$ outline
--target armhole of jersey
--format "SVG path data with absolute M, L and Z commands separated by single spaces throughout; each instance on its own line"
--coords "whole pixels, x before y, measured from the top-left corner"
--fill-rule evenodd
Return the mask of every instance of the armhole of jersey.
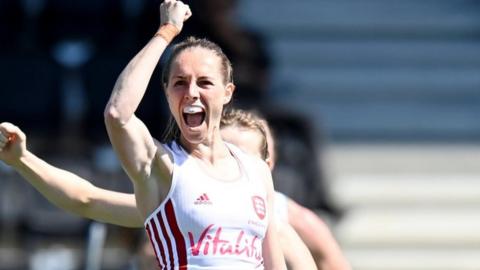
M 144 222 L 144 226 L 148 226 L 147 225 L 152 218 L 157 215 L 158 212 L 162 209 L 165 204 L 170 198 L 176 186 L 177 182 L 177 176 L 176 172 L 177 168 L 177 163 L 179 158 L 178 155 L 178 147 L 177 145 L 174 141 L 169 144 L 161 144 L 162 147 L 171 154 L 173 161 L 172 176 L 170 189 L 165 197 L 156 209 L 146 218 Z
M 227 146 L 232 152 L 235 156 L 243 170 L 243 172 L 246 176 L 248 181 L 255 184 L 255 182 L 262 184 L 265 188 L 265 192 L 267 190 L 266 187 L 265 181 L 261 179 L 256 179 L 258 178 L 258 174 L 254 174 L 253 172 L 257 172 L 258 170 L 256 166 L 260 166 L 256 162 L 264 162 L 264 161 L 257 157 L 249 155 L 236 146 L 232 144 L 225 142 Z
M 226 142 L 224 142 L 227 147 L 237 162 L 241 171 L 241 175 L 246 178 L 247 182 L 252 182 L 253 180 L 249 169 L 251 166 L 250 161 L 251 163 L 250 157 L 246 154 L 240 149 L 234 145 Z

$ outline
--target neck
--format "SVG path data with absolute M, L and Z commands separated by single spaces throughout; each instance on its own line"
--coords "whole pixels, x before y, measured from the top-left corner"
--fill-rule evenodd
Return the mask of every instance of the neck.
M 199 143 L 193 143 L 189 142 L 181 135 L 180 141 L 181 145 L 186 149 L 188 153 L 194 157 L 212 165 L 214 165 L 229 155 L 229 150 L 225 144 L 218 129 L 217 128 L 208 139 L 203 142 Z

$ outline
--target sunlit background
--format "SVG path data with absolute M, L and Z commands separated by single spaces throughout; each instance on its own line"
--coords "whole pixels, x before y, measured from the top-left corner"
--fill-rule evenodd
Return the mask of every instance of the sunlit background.
M 231 7 L 226 0 L 190 0 L 194 15 L 182 35 L 205 36 L 219 43 L 233 61 L 238 89 L 234 105 L 246 108 L 255 108 L 268 118 L 277 134 L 279 158 L 274 176 L 277 188 L 318 213 L 329 225 L 354 270 L 455 270 L 480 269 L 480 2 L 473 0 L 239 0 Z M 136 0 L 69 1 L 55 0 L 0 0 L 0 122 L 9 121 L 21 127 L 27 135 L 30 149 L 50 163 L 78 174 L 104 188 L 132 192 L 131 184 L 121 169 L 110 147 L 103 123 L 103 109 L 117 77 L 130 58 L 146 43 L 158 27 L 158 1 Z M 134 269 L 132 259 L 143 231 L 95 223 L 67 214 L 44 199 L 11 169 L 0 162 L 0 269 L 64 270 L 82 269 L 93 270 L 98 262 L 102 269 Z M 168 112 L 160 85 L 159 65 L 139 112 L 154 136 L 160 138 Z

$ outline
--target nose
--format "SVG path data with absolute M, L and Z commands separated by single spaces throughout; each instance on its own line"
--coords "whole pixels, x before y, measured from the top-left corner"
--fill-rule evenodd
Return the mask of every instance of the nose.
M 199 91 L 198 87 L 194 82 L 190 83 L 185 97 L 188 99 L 195 100 L 199 98 Z

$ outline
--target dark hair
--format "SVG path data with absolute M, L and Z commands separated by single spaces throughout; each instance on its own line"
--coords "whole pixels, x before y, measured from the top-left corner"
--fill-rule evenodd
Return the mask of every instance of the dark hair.
M 233 83 L 233 71 L 232 64 L 220 47 L 215 43 L 206 39 L 200 39 L 193 37 L 189 37 L 185 40 L 175 45 L 174 46 L 170 55 L 163 69 L 162 74 L 162 83 L 165 90 L 168 85 L 171 68 L 173 62 L 179 54 L 187 49 L 192 48 L 204 48 L 211 51 L 220 58 L 222 67 L 222 72 L 225 84 L 229 83 Z M 168 121 L 167 126 L 163 135 L 162 142 L 166 143 L 174 140 L 178 140 L 180 135 L 180 131 L 172 115 Z

